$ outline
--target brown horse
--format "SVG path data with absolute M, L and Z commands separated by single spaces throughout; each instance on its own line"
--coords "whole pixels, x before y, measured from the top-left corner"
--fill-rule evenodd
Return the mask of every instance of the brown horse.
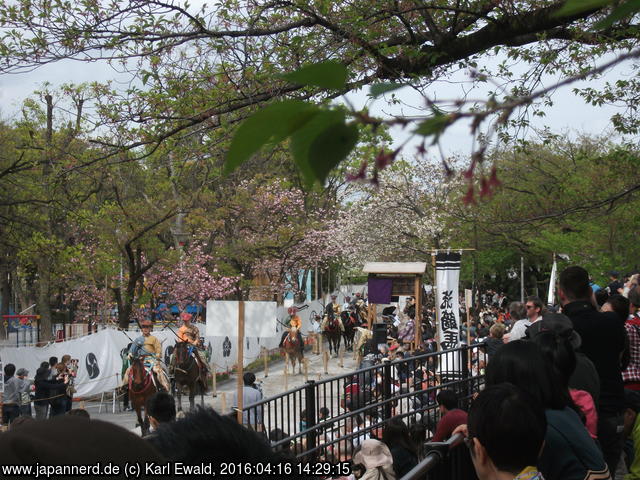
M 302 366 L 304 355 L 300 343 L 296 328 L 291 328 L 288 334 L 284 340 L 282 348 L 286 354 L 291 364 L 292 370 L 295 375 L 296 360 L 298 362 L 299 374 L 302 374 Z
M 334 318 L 328 318 L 322 334 L 326 337 L 331 355 L 334 351 L 337 358 L 341 342 L 342 332 L 338 320 L 335 316 Z
M 343 311 L 341 314 L 341 318 L 343 323 L 344 329 L 343 335 L 345 346 L 346 351 L 354 349 L 353 348 L 354 339 L 356 331 L 356 327 L 359 326 L 357 321 L 355 312 Z
M 183 388 L 188 388 L 190 409 L 195 409 L 195 395 L 199 392 L 201 399 L 201 406 L 204 406 L 204 393 L 205 389 L 200 376 L 200 369 L 195 359 L 189 352 L 189 343 L 185 342 L 177 342 L 174 351 L 174 371 L 175 395 L 177 399 L 177 409 L 182 411 L 181 402 L 181 397 Z
M 138 424 L 141 428 L 142 436 L 149 434 L 149 420 L 146 409 L 146 402 L 148 398 L 157 392 L 157 389 L 151 374 L 145 368 L 141 357 L 137 357 L 132 360 L 129 378 L 129 397 L 130 403 L 135 410 L 137 415 Z M 144 407 L 144 420 L 142 416 L 142 410 Z

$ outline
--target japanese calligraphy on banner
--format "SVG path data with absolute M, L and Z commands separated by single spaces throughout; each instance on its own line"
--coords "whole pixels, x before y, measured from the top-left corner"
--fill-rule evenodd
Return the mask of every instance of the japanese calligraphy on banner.
M 448 350 L 460 346 L 459 294 L 458 289 L 461 259 L 460 253 L 452 253 L 442 252 L 436 254 L 436 285 L 437 289 L 436 306 L 438 310 L 439 332 L 439 341 L 441 350 Z

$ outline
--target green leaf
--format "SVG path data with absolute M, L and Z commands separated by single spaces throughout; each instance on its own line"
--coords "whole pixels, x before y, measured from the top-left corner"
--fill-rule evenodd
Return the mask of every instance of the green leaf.
M 320 112 L 305 125 L 294 133 L 291 138 L 290 149 L 294 159 L 299 169 L 302 174 L 306 185 L 311 186 L 318 178 L 314 169 L 311 165 L 310 158 L 311 146 L 315 140 L 321 133 L 332 125 L 339 124 L 345 122 L 345 117 L 343 112 L 335 110 L 325 110 Z
M 451 116 L 439 113 L 436 113 L 434 116 L 427 119 L 420 123 L 414 132 L 425 137 L 434 136 L 433 144 L 435 143 L 441 134 L 451 122 Z
M 330 171 L 346 158 L 353 150 L 357 144 L 359 135 L 359 131 L 356 125 L 347 125 L 344 123 L 337 123 L 331 125 L 321 132 L 313 141 L 310 147 L 308 160 L 311 168 L 315 174 L 318 182 L 323 184 Z
M 571 16 L 582 13 L 589 10 L 603 7 L 612 3 L 612 0 L 567 0 L 563 7 L 553 14 L 553 17 L 560 17 Z
M 229 173 L 260 150 L 266 144 L 270 142 L 276 143 L 283 140 L 302 127 L 318 113 L 319 109 L 312 104 L 297 100 L 287 100 L 272 104 L 258 111 L 244 121 L 238 128 L 235 133 L 225 159 L 224 172 Z
M 594 27 L 595 30 L 605 29 L 611 27 L 615 23 L 626 18 L 628 18 L 637 13 L 640 12 L 640 0 L 628 0 L 628 1 L 620 5 L 613 10 L 611 14 L 604 19 L 597 23 Z
M 370 87 L 370 95 L 375 98 L 376 98 L 386 93 L 402 88 L 404 85 L 401 84 L 385 82 L 386 83 L 379 83 L 375 84 Z
M 290 82 L 305 85 L 312 85 L 330 89 L 342 89 L 346 86 L 346 82 L 348 74 L 346 67 L 340 63 L 335 61 L 327 61 L 322 63 L 312 64 L 304 67 L 294 72 L 283 75 L 284 78 Z

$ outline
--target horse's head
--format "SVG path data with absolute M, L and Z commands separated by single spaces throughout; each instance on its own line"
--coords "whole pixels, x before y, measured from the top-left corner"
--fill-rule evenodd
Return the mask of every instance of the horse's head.
M 188 346 L 189 344 L 185 342 L 177 342 L 175 346 L 174 352 L 176 364 L 180 365 L 185 363 L 189 358 Z
M 131 363 L 131 373 L 132 383 L 139 385 L 143 383 L 145 379 L 146 373 L 141 357 L 138 356 L 133 359 Z

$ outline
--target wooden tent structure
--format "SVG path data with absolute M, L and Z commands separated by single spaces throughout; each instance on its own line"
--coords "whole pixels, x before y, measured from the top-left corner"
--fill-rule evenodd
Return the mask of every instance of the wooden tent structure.
M 414 296 L 416 302 L 414 348 L 416 348 L 420 345 L 422 336 L 421 328 L 422 280 L 427 268 L 427 262 L 368 262 L 364 265 L 363 272 L 368 274 L 369 278 L 387 278 L 392 280 L 392 296 Z M 371 330 L 377 315 L 377 305 L 370 303 L 369 310 L 368 326 Z

